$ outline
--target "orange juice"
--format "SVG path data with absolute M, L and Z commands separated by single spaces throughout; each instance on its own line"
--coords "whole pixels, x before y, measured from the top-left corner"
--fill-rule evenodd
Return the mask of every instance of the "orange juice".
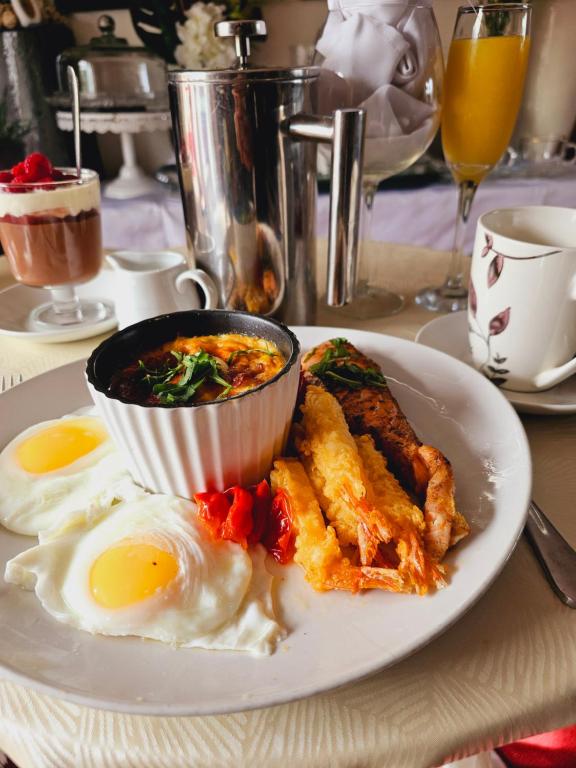
M 445 158 L 457 182 L 470 180 L 479 183 L 493 166 L 498 162 L 508 146 L 520 106 L 528 59 L 529 38 L 515 35 L 453 40 L 449 52 L 445 81 L 442 122 L 442 139 Z

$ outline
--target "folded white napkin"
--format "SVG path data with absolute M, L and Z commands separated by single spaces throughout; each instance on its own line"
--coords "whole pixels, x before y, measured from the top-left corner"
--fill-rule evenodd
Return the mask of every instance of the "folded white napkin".
M 359 106 L 367 110 L 367 138 L 365 167 L 376 162 L 375 153 L 381 153 L 410 156 L 424 151 L 429 141 L 434 110 L 424 99 L 424 85 L 430 74 L 431 47 L 436 46 L 437 34 L 433 15 L 420 10 L 423 5 L 431 7 L 431 0 L 419 0 L 417 9 L 414 0 L 328 0 L 329 16 L 315 49 L 323 58 L 318 91 L 319 109 L 326 113 L 338 108 Z M 387 150 L 384 145 L 389 138 L 395 140 Z

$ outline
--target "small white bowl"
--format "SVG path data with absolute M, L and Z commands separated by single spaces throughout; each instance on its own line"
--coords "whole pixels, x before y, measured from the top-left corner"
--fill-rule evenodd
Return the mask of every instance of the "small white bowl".
M 148 490 L 191 498 L 195 493 L 210 489 L 223 490 L 235 484 L 246 486 L 259 481 L 268 474 L 274 458 L 282 453 L 287 439 L 298 392 L 300 345 L 293 333 L 278 321 L 248 313 L 219 310 L 197 310 L 168 314 L 142 321 L 118 332 L 98 346 L 88 360 L 86 372 L 88 386 L 97 409 L 121 452 L 135 481 Z M 202 336 L 222 333 L 241 333 L 266 339 L 275 343 L 286 358 L 286 365 L 275 377 L 255 388 L 225 400 L 176 406 L 135 404 L 109 392 L 112 376 L 135 359 L 138 355 L 178 336 Z

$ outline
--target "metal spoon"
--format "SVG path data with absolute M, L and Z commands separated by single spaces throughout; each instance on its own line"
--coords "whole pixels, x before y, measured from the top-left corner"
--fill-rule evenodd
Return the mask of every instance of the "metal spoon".
M 558 531 L 534 501 L 532 501 L 528 510 L 528 516 L 525 528 L 526 535 L 552 587 L 562 602 L 572 608 L 576 608 L 576 552 Z
M 67 74 L 69 89 L 71 96 L 71 108 L 73 123 L 74 145 L 76 172 L 80 184 L 82 180 L 81 169 L 82 168 L 81 157 L 80 126 L 80 111 L 79 92 L 78 79 L 75 71 L 72 66 L 67 66 Z

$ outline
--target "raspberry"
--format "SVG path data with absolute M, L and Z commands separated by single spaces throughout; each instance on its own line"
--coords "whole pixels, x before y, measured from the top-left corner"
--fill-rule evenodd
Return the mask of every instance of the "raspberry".
M 18 193 L 29 191 L 29 187 L 23 186 L 33 183 L 50 185 L 42 187 L 45 189 L 53 189 L 52 183 L 54 180 L 53 175 L 53 167 L 51 161 L 45 156 L 37 151 L 29 155 L 21 162 L 14 165 L 11 171 L 6 171 L 0 172 L 0 183 L 10 183 L 10 191 Z M 62 173 L 58 172 L 61 178 Z
M 26 174 L 25 165 L 24 167 L 24 162 L 20 162 L 12 167 L 11 172 L 13 177 L 24 175 Z
M 51 177 L 52 171 L 52 165 L 49 159 L 39 152 L 35 152 L 27 156 L 24 161 L 25 174 L 28 176 L 28 181 L 35 182 L 46 177 Z

